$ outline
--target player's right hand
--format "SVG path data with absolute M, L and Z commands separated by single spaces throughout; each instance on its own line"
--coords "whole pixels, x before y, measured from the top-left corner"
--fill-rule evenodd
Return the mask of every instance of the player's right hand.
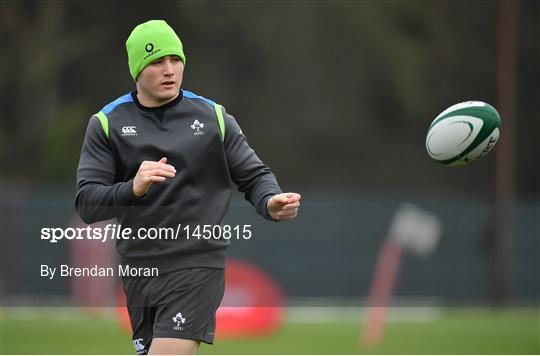
M 140 166 L 138 171 L 133 181 L 133 191 L 135 196 L 140 197 L 146 194 L 151 185 L 154 183 L 164 182 L 167 178 L 171 178 L 175 177 L 176 169 L 172 165 L 166 164 L 168 158 L 164 157 L 157 162 L 155 161 L 143 161 Z

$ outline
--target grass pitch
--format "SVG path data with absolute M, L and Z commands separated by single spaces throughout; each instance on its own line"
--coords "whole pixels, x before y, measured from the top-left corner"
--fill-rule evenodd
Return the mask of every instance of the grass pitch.
M 540 354 L 540 308 L 515 308 L 501 310 L 479 309 L 444 309 L 433 321 L 394 321 L 387 324 L 384 340 L 380 346 L 374 349 L 366 349 L 358 345 L 360 322 L 344 321 L 320 322 L 286 322 L 282 329 L 268 337 L 253 339 L 217 340 L 214 346 L 203 345 L 200 350 L 201 354 L 417 354 Z M 112 318 L 73 309 L 5 309 L 1 309 L 0 329 L 0 354 L 134 354 L 129 334 Z

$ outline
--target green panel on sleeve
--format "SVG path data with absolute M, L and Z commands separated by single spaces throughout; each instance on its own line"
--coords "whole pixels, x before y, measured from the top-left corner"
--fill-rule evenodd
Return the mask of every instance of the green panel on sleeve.
M 94 115 L 99 119 L 99 120 L 106 136 L 108 139 L 109 137 L 109 130 L 108 119 L 106 115 L 101 111 Z
M 217 116 L 218 122 L 220 129 L 222 142 L 224 141 L 225 135 L 225 127 L 222 109 L 222 106 L 214 103 L 214 108 Z

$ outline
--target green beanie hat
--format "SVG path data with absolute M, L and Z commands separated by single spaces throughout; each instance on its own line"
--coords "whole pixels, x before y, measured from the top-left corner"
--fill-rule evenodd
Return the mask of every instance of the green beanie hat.
M 183 45 L 176 33 L 164 20 L 151 20 L 135 27 L 126 41 L 126 45 L 129 67 L 132 78 L 136 81 L 141 71 L 149 64 L 159 58 L 169 55 L 175 55 L 179 56 L 185 66 L 186 60 L 183 50 Z

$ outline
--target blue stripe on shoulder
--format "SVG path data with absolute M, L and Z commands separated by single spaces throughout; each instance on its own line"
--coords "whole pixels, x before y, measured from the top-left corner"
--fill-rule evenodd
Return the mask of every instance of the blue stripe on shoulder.
M 118 98 L 101 109 L 102 112 L 106 115 L 110 113 L 116 106 L 129 102 L 132 102 L 133 100 L 131 93 L 122 96 Z
M 198 99 L 202 100 L 206 102 L 212 106 L 216 103 L 211 100 L 198 95 L 193 93 L 186 90 L 182 90 L 183 94 L 184 97 L 192 99 Z

